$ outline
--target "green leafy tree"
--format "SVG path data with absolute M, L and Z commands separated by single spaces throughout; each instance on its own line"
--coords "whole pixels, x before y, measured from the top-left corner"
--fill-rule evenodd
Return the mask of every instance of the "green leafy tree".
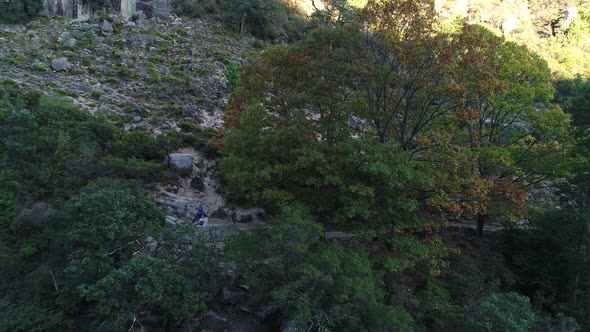
M 277 34 L 274 30 L 280 21 L 284 21 L 286 18 L 283 6 L 275 0 L 250 0 L 246 1 L 236 0 L 224 0 L 222 7 L 224 10 L 225 18 L 229 25 L 235 29 L 241 34 L 247 32 L 264 39 L 273 37 Z
M 93 311 L 101 318 L 97 320 L 97 330 L 115 330 L 120 329 L 127 324 L 133 325 L 135 320 L 141 321 L 137 313 L 140 307 L 148 307 L 163 313 L 166 319 L 165 326 L 170 327 L 179 325 L 207 308 L 205 301 L 212 285 L 211 278 L 214 267 L 206 256 L 200 256 L 201 261 L 194 262 L 198 269 L 188 269 L 168 259 L 149 256 L 144 253 L 139 253 L 121 268 L 113 270 L 107 275 L 95 283 L 81 286 L 81 293 L 87 301 L 95 301 L 96 305 Z
M 196 17 L 200 17 L 206 13 L 210 13 L 216 10 L 216 5 L 215 1 L 209 0 L 172 0 L 172 6 L 176 14 L 180 16 Z
M 565 313 L 574 317 L 585 327 L 589 323 L 587 319 L 588 315 L 590 291 L 589 286 L 590 271 L 588 267 L 588 250 L 590 243 L 589 221 L 584 209 L 574 209 L 570 208 L 550 212 L 542 216 L 534 224 L 536 229 L 532 231 L 523 231 L 515 233 L 511 238 L 508 254 L 512 253 L 514 257 L 512 264 L 515 272 L 518 276 L 518 287 L 528 294 L 540 294 L 543 306 L 552 307 L 554 311 Z
M 558 94 L 556 99 L 567 113 L 571 114 L 574 127 L 575 147 L 572 151 L 573 158 L 576 160 L 572 173 L 571 185 L 563 189 L 579 204 L 587 207 L 590 196 L 590 178 L 587 173 L 590 168 L 590 136 L 587 129 L 590 128 L 590 82 L 579 77 L 574 80 L 564 81 L 557 83 Z
M 161 213 L 148 199 L 141 191 L 120 181 L 103 178 L 90 184 L 79 194 L 71 198 L 59 212 L 56 218 L 56 227 L 65 227 L 60 231 L 64 247 L 68 254 L 66 270 L 72 279 L 80 285 L 95 282 L 114 269 L 125 264 L 132 258 L 134 252 L 141 250 L 143 240 L 147 234 L 156 232 L 160 226 L 163 218 Z M 112 204 L 103 204 L 110 201 Z
M 466 25 L 457 37 L 460 44 L 466 45 L 464 49 L 458 48 L 456 78 L 465 88 L 464 105 L 454 116 L 460 129 L 465 131 L 464 142 L 474 154 L 475 162 L 473 169 L 474 175 L 492 184 L 484 199 L 487 203 L 476 213 L 478 234 L 482 233 L 485 222 L 489 215 L 501 215 L 505 218 L 516 219 L 525 212 L 525 199 L 528 189 L 547 178 L 565 175 L 568 169 L 567 149 L 570 142 L 569 119 L 558 106 L 549 103 L 553 96 L 549 69 L 544 61 L 524 47 L 503 40 L 482 27 Z
M 250 235 L 240 235 L 229 245 L 230 253 L 237 256 L 245 269 L 253 272 L 246 275 L 256 286 L 258 291 L 265 295 L 265 304 L 259 312 L 263 316 L 281 315 L 282 328 L 291 330 L 320 329 L 347 331 L 356 331 L 360 330 L 383 331 L 394 330 L 407 331 L 411 330 L 412 318 L 401 306 L 388 306 L 382 303 L 383 294 L 379 286 L 379 278 L 372 269 L 371 263 L 366 254 L 359 248 L 350 249 L 335 243 L 331 244 L 316 243 L 319 239 L 321 228 L 302 208 L 293 207 L 284 209 L 278 216 L 269 222 L 270 236 L 254 238 Z M 260 253 L 268 253 L 265 261 L 260 260 Z
M 493 294 L 479 301 L 467 311 L 465 324 L 467 329 L 471 331 L 501 331 L 524 332 L 529 330 L 535 320 L 535 315 L 530 305 L 529 299 L 516 293 L 503 293 L 501 294 Z
M 349 119 L 362 104 L 351 91 L 358 77 L 358 68 L 363 62 L 356 62 L 363 46 L 363 35 L 355 27 L 318 29 L 299 44 L 273 48 L 245 67 L 239 89 L 232 95 L 232 104 L 228 106 L 226 120 L 229 128 L 223 147 L 225 154 L 222 167 L 232 194 L 276 208 L 282 204 L 295 201 L 307 204 L 315 214 L 334 222 L 371 219 L 376 222 L 415 221 L 411 214 L 420 206 L 412 196 L 419 188 L 429 185 L 428 180 L 414 165 L 406 153 L 393 146 L 374 144 L 376 137 L 374 131 L 365 132 L 349 125 Z
M 21 23 L 26 21 L 38 15 L 42 8 L 43 8 L 43 4 L 41 0 L 8 0 L 3 2 L 2 6 L 2 10 L 0 13 L 0 22 L 5 23 Z

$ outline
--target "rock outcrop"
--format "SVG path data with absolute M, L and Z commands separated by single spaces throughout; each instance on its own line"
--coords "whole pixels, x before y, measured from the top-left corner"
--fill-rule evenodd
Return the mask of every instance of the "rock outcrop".
M 59 58 L 52 60 L 51 65 L 51 67 L 56 71 L 67 71 L 71 69 L 71 65 L 68 61 L 67 58 Z
M 193 165 L 193 156 L 189 154 L 174 153 L 168 155 L 167 162 L 169 165 L 174 167 L 178 169 L 192 169 Z

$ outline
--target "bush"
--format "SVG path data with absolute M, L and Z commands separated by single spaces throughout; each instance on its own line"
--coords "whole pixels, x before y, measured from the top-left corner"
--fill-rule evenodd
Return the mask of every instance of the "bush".
M 378 287 L 379 277 L 372 269 L 371 262 L 362 248 L 347 248 L 335 242 L 331 244 L 318 243 L 322 226 L 314 221 L 308 212 L 302 207 L 283 207 L 282 212 L 268 222 L 269 230 L 268 235 L 253 235 L 241 234 L 231 239 L 227 246 L 227 255 L 236 261 L 244 272 L 248 280 L 264 294 L 264 305 L 261 311 L 262 316 L 276 315 L 282 317 L 282 330 L 301 331 L 310 330 L 316 326 L 322 326 L 331 331 L 412 331 L 413 319 L 402 306 L 384 305 L 382 289 Z M 262 257 L 269 258 L 264 264 Z
M 0 299 L 0 331 L 32 331 L 53 330 L 55 331 L 67 329 L 64 325 L 64 318 L 62 314 L 46 307 L 29 303 L 25 304 L 15 304 L 10 302 L 6 299 Z
M 200 17 L 204 14 L 213 12 L 216 9 L 214 0 L 174 0 L 172 3 L 173 10 L 177 15 L 181 16 L 196 17 Z
M 467 331 L 486 331 L 527 332 L 535 321 L 535 315 L 531 307 L 529 299 L 514 292 L 499 294 L 493 294 L 481 300 L 467 309 L 465 325 Z
M 224 72 L 227 83 L 227 87 L 228 87 L 230 91 L 234 91 L 237 87 L 239 83 L 240 78 L 240 74 L 242 69 L 241 63 L 233 61 L 226 65 L 225 72 Z
M 282 26 L 287 19 L 284 6 L 276 0 L 225 0 L 223 7 L 225 14 L 225 19 L 228 25 L 241 33 L 248 32 L 257 37 L 263 39 L 271 38 L 275 37 L 276 33 L 272 26 Z
M 125 159 L 109 156 L 101 161 L 102 170 L 103 174 L 115 177 L 120 177 L 130 179 L 140 179 L 146 181 L 154 181 L 158 180 L 162 172 L 162 165 L 159 163 L 151 162 L 133 158 L 129 159 Z
M 39 11 L 43 8 L 42 0 L 2 0 L 2 8 L 0 11 L 0 23 L 21 23 L 30 19 L 37 15 Z
M 144 131 L 135 131 L 133 132 L 126 132 L 121 139 L 116 144 L 116 149 L 117 155 L 127 158 L 134 157 L 149 160 L 155 160 L 159 161 L 162 160 L 166 153 L 164 149 L 159 145 L 157 140 Z

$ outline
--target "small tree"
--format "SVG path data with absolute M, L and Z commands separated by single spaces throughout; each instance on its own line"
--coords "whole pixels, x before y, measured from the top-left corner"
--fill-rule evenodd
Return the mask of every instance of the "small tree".
M 2 3 L 2 9 L 0 12 L 0 23 L 21 23 L 36 16 L 43 7 L 43 4 L 41 0 L 3 0 Z
M 530 305 L 529 299 L 516 293 L 503 293 L 501 294 L 493 294 L 479 301 L 467 310 L 465 324 L 466 329 L 470 331 L 490 331 L 524 332 L 528 331 L 535 321 L 535 315 Z
M 285 20 L 285 16 L 284 9 L 280 3 L 275 0 L 224 0 L 223 7 L 225 14 L 225 18 L 229 25 L 241 34 L 247 32 L 264 39 L 275 36 L 275 29 L 276 21 Z
M 282 213 L 268 223 L 271 236 L 257 237 L 250 235 L 239 235 L 228 247 L 230 256 L 239 257 L 236 261 L 241 262 L 247 277 L 261 294 L 265 294 L 264 305 L 259 313 L 263 316 L 280 315 L 283 330 L 313 330 L 357 331 L 361 330 L 378 331 L 410 331 L 413 321 L 412 317 L 400 306 L 389 306 L 384 304 L 382 289 L 378 287 L 379 283 L 378 274 L 373 271 L 371 262 L 362 248 L 347 248 L 336 243 L 328 244 L 316 243 L 319 239 L 321 228 L 304 209 L 298 207 L 282 208 Z M 260 260 L 267 254 L 266 261 Z

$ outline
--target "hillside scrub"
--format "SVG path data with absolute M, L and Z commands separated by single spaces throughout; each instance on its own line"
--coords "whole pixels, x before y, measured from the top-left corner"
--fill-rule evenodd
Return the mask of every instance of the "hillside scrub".
M 7 77 L 0 84 L 0 330 L 75 330 L 122 331 L 156 328 L 165 331 L 204 330 L 283 331 L 574 331 L 590 330 L 590 272 L 588 268 L 589 134 L 590 88 L 580 56 L 588 30 L 586 6 L 572 26 L 541 42 L 526 38 L 525 24 L 501 37 L 502 21 L 496 16 L 482 23 L 479 9 L 511 10 L 515 3 L 470 2 L 474 10 L 459 18 L 440 15 L 434 1 L 324 1 L 324 6 L 306 18 L 295 16 L 297 1 L 234 1 L 178 0 L 172 2 L 175 12 L 190 17 L 167 24 L 137 19 L 131 23 L 103 15 L 113 26 L 113 34 L 104 35 L 89 23 L 34 22 L 25 30 L 0 35 Z M 225 209 L 236 206 L 240 212 L 265 210 L 265 216 L 240 215 L 239 223 L 215 219 L 209 229 L 183 221 L 204 193 L 222 201 L 210 217 L 226 217 Z M 182 148 L 190 152 L 187 169 L 178 172 L 163 164 L 164 156 Z M 529 1 L 531 8 L 549 8 L 529 18 L 536 22 L 559 15 L 559 2 Z M 73 65 L 70 71 L 50 71 L 50 61 L 63 56 Z M 451 2 L 435 2 L 447 10 L 455 10 Z M 223 239 L 226 227 L 235 235 Z M 563 46 L 563 59 L 555 54 Z

